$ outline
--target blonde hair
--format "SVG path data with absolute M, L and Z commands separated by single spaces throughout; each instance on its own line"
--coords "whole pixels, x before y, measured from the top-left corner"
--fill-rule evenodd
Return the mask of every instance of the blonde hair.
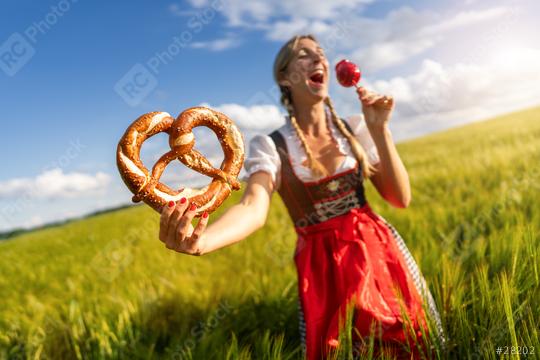
M 273 72 L 275 81 L 278 83 L 281 93 L 281 102 L 287 111 L 292 125 L 306 153 L 308 162 L 307 167 L 317 176 L 329 176 L 328 171 L 314 156 L 308 145 L 304 135 L 298 124 L 295 116 L 292 95 L 289 88 L 279 84 L 295 54 L 295 50 L 298 44 L 301 39 L 310 39 L 317 43 L 319 43 L 313 35 L 310 34 L 306 35 L 296 35 L 284 44 L 278 53 L 274 62 Z M 343 121 L 337 114 L 329 95 L 325 100 L 326 105 L 330 111 L 332 120 L 341 133 L 346 138 L 359 165 L 362 169 L 362 173 L 364 178 L 372 176 L 374 172 L 374 168 L 368 163 L 366 153 L 354 135 L 348 130 Z

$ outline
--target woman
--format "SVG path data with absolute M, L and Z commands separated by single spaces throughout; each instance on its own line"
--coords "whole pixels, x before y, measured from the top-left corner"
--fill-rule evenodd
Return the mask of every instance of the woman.
M 204 215 L 194 229 L 191 224 L 196 208 L 183 198 L 178 204 L 172 203 L 161 212 L 160 238 L 169 249 L 193 255 L 201 255 L 240 241 L 264 225 L 273 192 L 277 191 L 285 203 L 298 235 L 294 259 L 298 276 L 300 327 L 305 353 L 308 359 L 318 359 L 339 345 L 339 330 L 349 305 L 353 307 L 356 350 L 362 352 L 364 339 L 377 327 L 382 350 L 394 351 L 395 355 L 411 357 L 417 355 L 416 350 L 408 355 L 404 345 L 427 334 L 426 308 L 437 323 L 437 330 L 442 337 L 439 316 L 424 279 L 402 239 L 392 226 L 371 210 L 364 196 L 363 180 L 369 178 L 382 197 L 395 207 L 406 208 L 411 198 L 408 175 L 394 144 L 387 124 L 394 106 L 394 99 L 359 88 L 357 92 L 361 102 L 363 115 L 343 120 L 338 117 L 328 96 L 329 64 L 320 46 L 312 35 L 294 37 L 281 48 L 274 63 L 274 75 L 283 95 L 281 100 L 289 115 L 285 125 L 268 135 L 257 135 L 251 140 L 249 156 L 244 163 L 249 179 L 242 199 L 206 228 L 208 217 Z

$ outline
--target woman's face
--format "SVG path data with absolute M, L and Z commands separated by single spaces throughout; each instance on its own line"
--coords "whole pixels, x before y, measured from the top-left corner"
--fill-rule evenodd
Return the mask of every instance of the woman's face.
M 295 50 L 295 54 L 288 67 L 284 78 L 286 81 L 285 86 L 289 87 L 294 99 L 306 102 L 317 102 L 326 98 L 328 94 L 329 66 L 328 62 L 322 49 L 316 42 L 308 38 L 304 38 L 299 41 Z

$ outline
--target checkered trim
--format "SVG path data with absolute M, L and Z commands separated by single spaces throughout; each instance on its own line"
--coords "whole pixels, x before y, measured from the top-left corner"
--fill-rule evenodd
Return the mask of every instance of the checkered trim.
M 298 304 L 299 324 L 299 330 L 301 339 L 302 349 L 303 358 L 307 357 L 306 356 L 306 326 L 302 307 L 301 302 L 299 297 L 298 300 Z
M 442 346 L 445 347 L 446 340 L 444 334 L 439 313 L 438 312 L 435 302 L 424 277 L 419 269 L 417 264 L 398 231 L 388 222 L 382 216 L 378 215 L 379 217 L 391 231 L 401 252 L 405 259 L 409 271 L 413 277 L 417 291 L 426 299 L 427 297 L 428 306 L 432 319 L 435 321 L 437 328 L 439 338 Z

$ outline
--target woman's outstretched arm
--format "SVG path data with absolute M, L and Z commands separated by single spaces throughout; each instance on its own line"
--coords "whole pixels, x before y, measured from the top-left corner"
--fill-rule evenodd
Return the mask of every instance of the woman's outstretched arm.
M 265 224 L 269 208 L 273 187 L 271 175 L 266 172 L 258 171 L 250 176 L 241 200 L 236 204 L 227 209 L 220 217 L 207 227 L 208 218 L 201 217 L 197 225 L 194 229 L 191 223 L 197 209 L 192 209 L 187 200 L 183 205 L 179 202 L 171 207 L 165 206 L 162 212 L 160 220 L 160 240 L 165 243 L 166 247 L 175 251 L 192 255 L 202 255 L 240 241 L 257 230 Z

